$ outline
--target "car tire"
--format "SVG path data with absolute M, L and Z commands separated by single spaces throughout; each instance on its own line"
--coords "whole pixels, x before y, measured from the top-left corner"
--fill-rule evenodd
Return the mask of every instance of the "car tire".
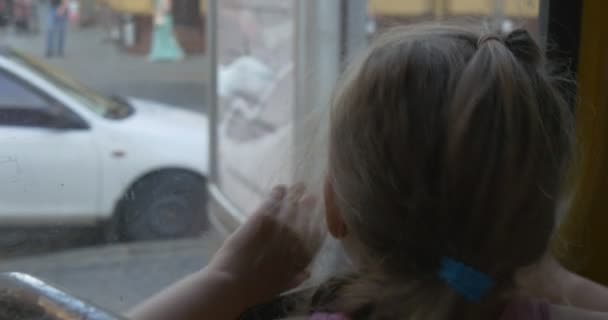
M 204 179 L 188 172 L 176 171 L 167 171 L 150 175 L 135 183 L 123 198 L 119 206 L 117 214 L 112 224 L 114 239 L 122 241 L 164 240 L 196 236 L 203 232 L 208 226 L 208 218 L 206 210 L 207 200 L 206 189 Z

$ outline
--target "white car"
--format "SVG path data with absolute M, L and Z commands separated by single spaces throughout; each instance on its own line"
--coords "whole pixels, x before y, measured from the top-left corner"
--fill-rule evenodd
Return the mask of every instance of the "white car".
M 208 120 L 204 115 L 172 106 L 132 98 L 106 97 L 99 94 L 28 56 L 8 48 L 0 48 L 0 225 L 31 225 L 104 224 L 123 240 L 145 240 L 193 235 L 203 230 L 207 224 L 206 207 L 206 178 L 208 170 Z

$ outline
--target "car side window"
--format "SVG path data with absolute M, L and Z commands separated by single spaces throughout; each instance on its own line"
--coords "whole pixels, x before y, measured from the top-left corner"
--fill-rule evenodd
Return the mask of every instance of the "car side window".
M 23 82 L 5 71 L 0 70 L 0 126 L 48 127 L 51 123 L 52 119 L 51 100 L 40 94 Z

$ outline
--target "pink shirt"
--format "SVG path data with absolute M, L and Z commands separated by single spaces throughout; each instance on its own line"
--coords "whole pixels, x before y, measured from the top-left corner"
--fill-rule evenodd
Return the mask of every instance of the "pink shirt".
M 525 300 L 517 300 L 508 305 L 501 317 L 500 320 L 550 320 L 550 305 L 548 302 L 540 300 Z
M 310 318 L 310 320 L 349 320 L 349 318 L 345 315 L 341 313 L 332 313 L 334 314 L 326 313 L 314 313 Z
M 546 301 L 530 300 L 515 300 L 507 306 L 499 320 L 550 320 L 550 306 Z M 308 319 L 313 320 L 350 320 L 346 315 L 339 313 L 315 313 Z

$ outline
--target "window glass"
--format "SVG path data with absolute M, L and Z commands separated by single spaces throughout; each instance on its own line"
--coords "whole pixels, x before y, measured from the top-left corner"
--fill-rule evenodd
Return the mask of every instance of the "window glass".
M 121 313 L 175 280 L 205 265 L 224 237 L 235 227 L 226 221 L 241 222 L 258 203 L 273 181 L 291 182 L 295 165 L 291 152 L 298 137 L 293 125 L 306 115 L 306 97 L 316 98 L 322 86 L 329 91 L 328 81 L 316 83 L 318 71 L 326 71 L 324 80 L 332 77 L 353 52 L 346 52 L 347 35 L 365 39 L 391 25 L 446 19 L 473 19 L 498 21 L 505 30 L 522 25 L 536 34 L 539 0 L 500 1 L 496 0 L 364 0 L 356 13 L 339 0 L 217 0 L 217 47 L 208 46 L 209 0 L 0 0 L 0 124 L 0 159 L 0 271 L 22 271 L 38 276 L 90 301 Z M 210 124 L 215 124 L 218 149 L 210 149 Z M 210 63 L 217 63 L 218 77 L 210 80 Z M 23 111 L 24 107 L 49 109 L 44 113 Z M 10 116 L 1 114 L 1 109 L 19 107 Z M 212 80 L 217 83 L 217 92 L 208 91 Z M 217 164 L 216 172 L 210 172 L 210 158 Z M 350 15 L 358 16 L 357 25 L 351 25 Z M 208 105 L 211 96 L 218 98 L 217 105 Z M 211 61 L 210 52 L 217 53 L 218 61 Z M 16 128 L 8 123 L 17 123 L 28 128 Z M 219 116 L 210 119 L 211 109 Z
M 15 77 L 11 76 L 4 72 L 0 71 L 0 108 L 17 108 L 21 107 L 30 108 L 43 108 L 48 105 L 47 101 L 37 94 L 36 94 L 29 88 L 20 83 Z
M 279 155 L 291 138 L 289 126 L 293 117 L 294 48 L 295 10 L 297 1 L 271 0 L 259 0 L 255 1 L 219 1 L 218 47 L 219 59 L 217 84 L 220 104 L 219 147 L 218 154 L 219 184 L 228 199 L 244 212 L 257 204 L 261 196 L 270 186 L 271 181 L 277 181 L 281 172 L 275 168 L 285 167 L 287 161 Z M 278 152 L 277 157 L 267 158 L 268 152 Z
M 194 0 L 60 0 L 0 0 L 0 256 L 0 271 L 20 271 L 33 274 L 103 307 L 122 312 L 178 278 L 206 264 L 208 257 L 219 244 L 219 236 L 212 227 L 207 209 L 208 149 L 207 86 L 209 77 L 205 31 L 206 1 Z
M 294 140 L 292 135 L 294 124 L 301 120 L 297 115 L 294 97 L 301 92 L 311 95 L 310 101 L 316 101 L 313 96 L 320 93 L 302 87 L 294 87 L 295 79 L 314 82 L 323 70 L 315 70 L 316 66 L 303 64 L 296 73 L 295 62 L 309 55 L 317 40 L 321 44 L 324 37 L 330 37 L 331 31 L 317 28 L 329 19 L 357 21 L 358 14 L 347 10 L 347 6 L 342 6 L 334 13 L 330 9 L 335 2 L 310 2 L 305 5 L 297 1 L 278 1 L 268 0 L 246 1 L 219 1 L 218 60 L 219 77 L 218 82 L 219 112 L 218 151 L 216 158 L 218 165 L 218 184 L 224 196 L 244 215 L 261 200 L 261 196 L 273 182 L 288 182 L 297 163 L 276 154 L 288 154 Z M 522 26 L 538 37 L 538 16 L 540 0 L 501 1 L 495 0 L 418 0 L 404 1 L 382 0 L 368 0 L 363 2 L 362 10 L 367 9 L 362 25 L 353 26 L 351 22 L 339 22 L 342 34 L 334 39 L 334 43 L 348 42 L 349 33 L 367 33 L 368 38 L 392 26 L 437 21 L 458 23 L 495 25 L 505 33 Z M 346 52 L 338 47 L 340 59 L 336 64 L 347 61 L 343 57 L 354 56 L 357 52 Z M 311 37 L 312 41 L 298 47 L 299 37 Z M 330 49 L 327 55 L 320 59 L 332 60 Z M 300 20 L 306 21 L 303 28 Z M 314 88 L 316 84 L 307 84 Z

